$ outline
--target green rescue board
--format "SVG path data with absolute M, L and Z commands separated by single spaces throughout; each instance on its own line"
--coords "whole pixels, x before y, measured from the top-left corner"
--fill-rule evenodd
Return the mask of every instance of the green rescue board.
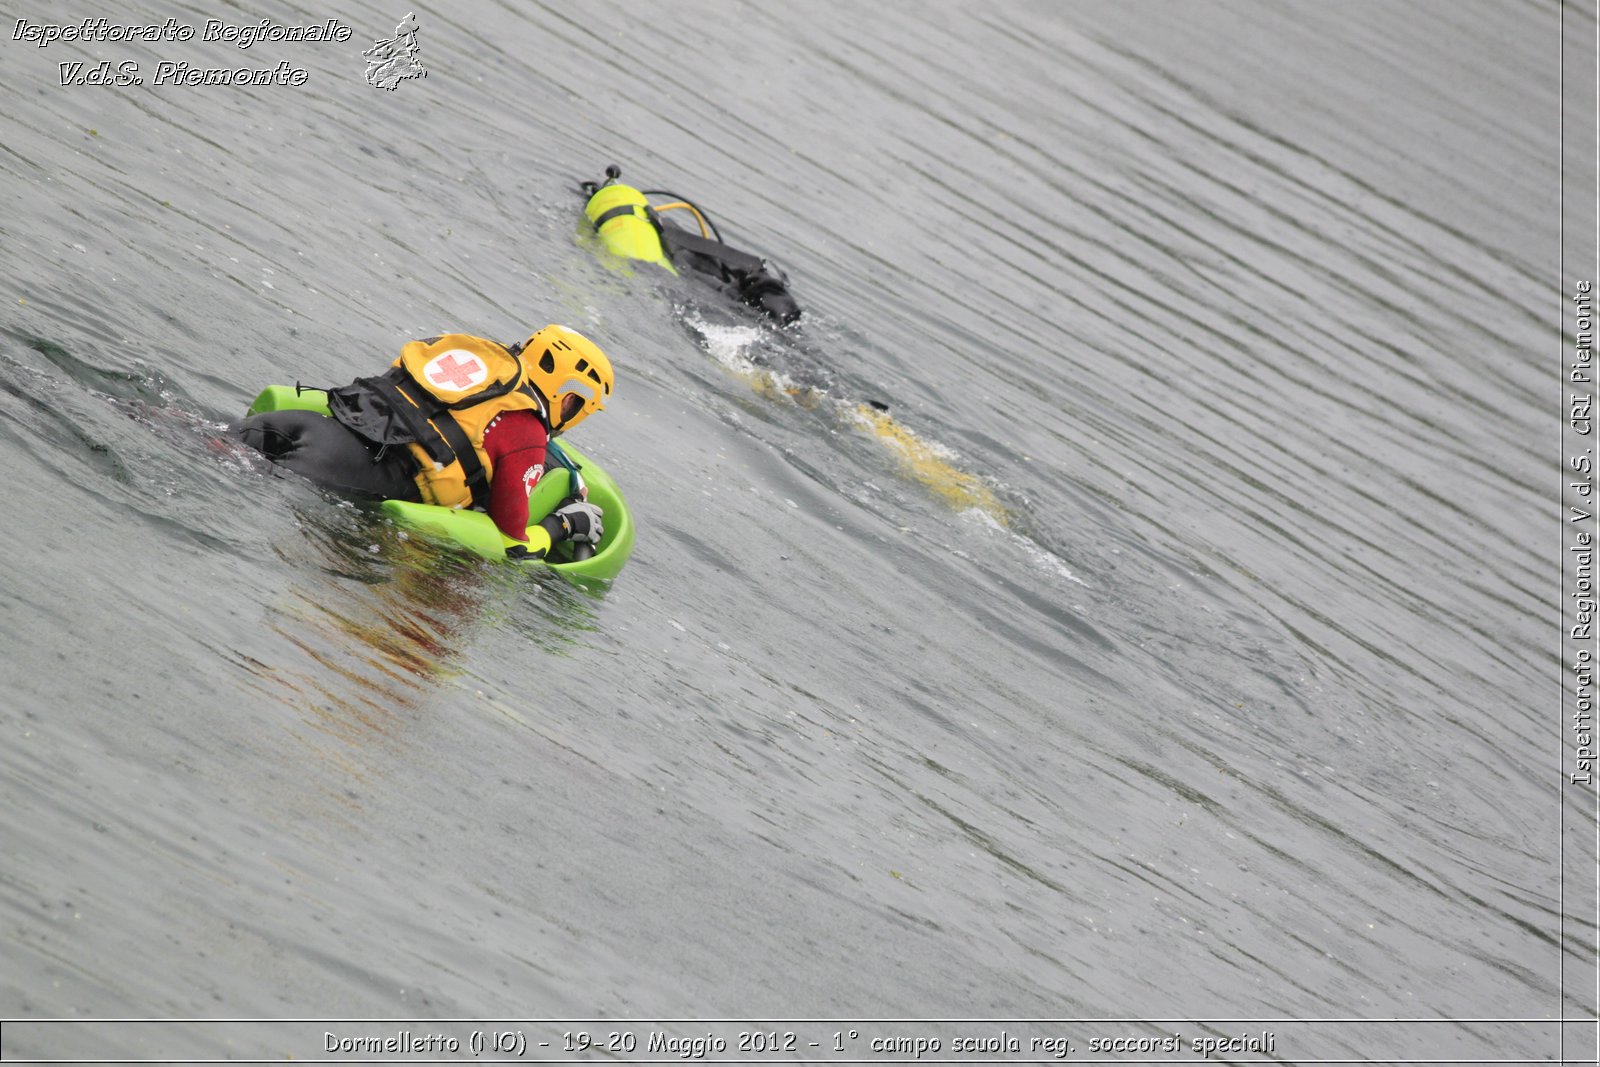
M 517 561 L 520 566 L 545 567 L 579 581 L 615 579 L 631 555 L 635 534 L 631 514 L 616 482 L 601 468 L 568 442 L 550 442 L 580 470 L 589 491 L 588 500 L 602 509 L 604 534 L 593 555 L 583 559 L 572 559 L 572 543 L 558 543 L 545 560 Z M 432 538 L 452 542 L 490 560 L 506 560 L 504 542 L 492 519 L 482 512 L 387 499 L 380 508 L 404 527 Z M 249 415 L 285 410 L 306 410 L 328 415 L 326 391 L 284 386 L 267 386 L 250 406 Z M 572 493 L 569 470 L 552 464 L 531 492 L 529 512 L 530 529 Z

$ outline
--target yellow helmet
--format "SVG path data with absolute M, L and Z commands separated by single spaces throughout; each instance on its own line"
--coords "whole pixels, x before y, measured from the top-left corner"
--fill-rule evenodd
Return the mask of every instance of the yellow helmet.
M 571 428 L 595 411 L 602 410 L 615 382 L 611 364 L 601 349 L 581 334 L 564 326 L 551 324 L 531 335 L 521 348 L 520 355 L 528 378 L 544 395 L 548 402 L 552 433 L 558 433 Z

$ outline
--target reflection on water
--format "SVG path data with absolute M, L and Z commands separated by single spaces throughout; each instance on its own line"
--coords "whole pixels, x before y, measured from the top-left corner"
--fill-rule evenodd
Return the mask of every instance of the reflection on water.
M 370 740 L 389 740 L 426 706 L 438 687 L 460 676 L 459 660 L 476 633 L 499 626 L 512 626 L 544 654 L 561 654 L 593 626 L 589 602 L 548 572 L 498 566 L 411 536 L 377 514 L 344 502 L 320 509 L 295 508 L 297 534 L 272 546 L 289 580 L 269 608 L 265 625 L 301 654 L 289 659 L 298 666 L 270 670 L 271 694 L 294 709 L 306 724 L 347 744 Z

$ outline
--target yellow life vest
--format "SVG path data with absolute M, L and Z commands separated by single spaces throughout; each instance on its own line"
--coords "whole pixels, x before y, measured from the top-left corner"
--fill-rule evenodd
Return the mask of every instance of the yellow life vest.
M 422 502 L 456 508 L 472 505 L 487 510 L 493 468 L 482 441 L 489 425 L 499 414 L 531 409 L 549 433 L 549 420 L 545 400 L 528 378 L 518 354 L 495 342 L 465 334 L 448 334 L 432 340 L 408 342 L 388 372 L 329 391 L 329 414 L 378 446 L 405 445 L 419 464 L 416 480 Z
M 482 443 L 489 424 L 506 411 L 533 410 L 548 428 L 548 414 L 537 390 L 528 382 L 520 358 L 496 342 L 464 334 L 448 334 L 431 342 L 413 341 L 404 346 L 394 365 L 445 407 L 428 420 L 451 447 L 452 458 L 440 463 L 436 451 L 417 441 L 408 445 L 420 467 L 416 480 L 423 502 L 454 508 L 475 504 L 485 506 L 494 466 Z M 462 437 L 472 450 L 463 447 Z

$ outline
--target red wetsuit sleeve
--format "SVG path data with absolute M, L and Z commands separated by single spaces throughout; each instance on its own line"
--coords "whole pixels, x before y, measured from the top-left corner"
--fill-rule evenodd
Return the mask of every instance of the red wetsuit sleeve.
M 484 447 L 492 466 L 492 473 L 489 514 L 503 534 L 525 542 L 528 523 L 528 498 L 532 489 L 544 472 L 548 436 L 538 417 L 532 411 L 518 410 L 499 415 L 485 430 Z

